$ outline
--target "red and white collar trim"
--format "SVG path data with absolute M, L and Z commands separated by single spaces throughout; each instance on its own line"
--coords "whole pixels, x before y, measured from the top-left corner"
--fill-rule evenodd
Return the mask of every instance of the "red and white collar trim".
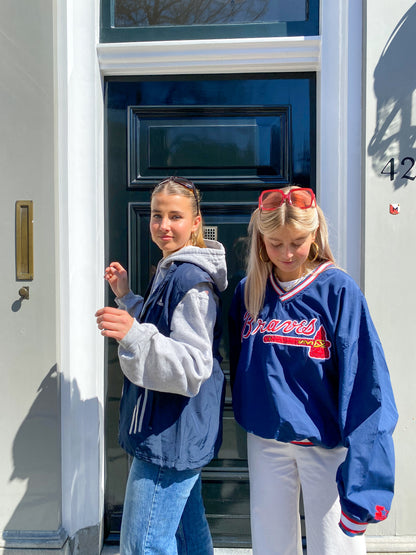
M 274 276 L 273 271 L 270 275 L 270 281 L 277 294 L 280 296 L 281 301 L 287 300 L 291 298 L 300 292 L 313 282 L 320 274 L 328 268 L 334 264 L 330 261 L 328 261 L 318 266 L 315 270 L 306 276 L 299 284 L 289 291 L 287 292 L 281 287 Z

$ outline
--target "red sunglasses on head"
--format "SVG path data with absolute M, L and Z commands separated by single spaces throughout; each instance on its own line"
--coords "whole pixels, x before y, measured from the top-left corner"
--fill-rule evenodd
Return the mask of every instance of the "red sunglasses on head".
M 314 193 L 311 188 L 293 188 L 286 193 L 279 189 L 266 190 L 261 193 L 258 206 L 260 211 L 273 211 L 280 207 L 285 202 L 290 205 L 301 209 L 308 209 L 312 207 L 316 207 L 316 201 Z

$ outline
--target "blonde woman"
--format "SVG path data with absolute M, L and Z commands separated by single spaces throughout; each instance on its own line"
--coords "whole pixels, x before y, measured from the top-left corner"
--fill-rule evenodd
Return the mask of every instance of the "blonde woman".
M 178 177 L 170 177 L 157 185 L 152 194 L 150 228 L 151 237 L 163 255 L 151 284 L 149 293 L 144 299 L 130 292 L 126 270 L 118 263 L 113 261 L 106 270 L 105 276 L 115 294 L 119 308 L 106 307 L 96 312 L 98 326 L 104 336 L 114 338 L 119 342 L 119 358 L 124 377 L 123 395 L 121 400 L 119 437 L 121 445 L 133 458 L 125 495 L 120 542 L 121 555 L 179 554 L 212 555 L 213 549 L 201 495 L 201 468 L 215 456 L 221 443 L 221 423 L 224 381 L 218 350 L 220 313 L 219 295 L 227 286 L 225 251 L 220 243 L 203 240 L 199 192 L 191 181 Z
M 299 509 L 300 488 L 303 494 L 308 555 L 360 555 L 366 552 L 364 534 L 368 523 L 384 520 L 390 510 L 394 480 L 394 452 L 392 436 L 397 416 L 389 375 L 381 345 L 360 289 L 348 275 L 336 266 L 329 245 L 325 218 L 311 189 L 292 187 L 263 191 L 249 226 L 251 245 L 246 278 L 237 286 L 230 313 L 231 364 L 234 412 L 237 420 L 248 433 L 248 451 L 253 554 L 258 555 L 302 555 Z

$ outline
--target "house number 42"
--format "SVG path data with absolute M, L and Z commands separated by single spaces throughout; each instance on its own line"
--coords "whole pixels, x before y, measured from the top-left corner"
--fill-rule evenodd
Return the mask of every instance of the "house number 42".
M 389 176 L 391 181 L 393 181 L 396 174 L 400 173 L 399 178 L 403 179 L 414 180 L 416 176 L 411 176 L 410 173 L 415 163 L 414 158 L 410 157 L 406 157 L 401 160 L 400 165 L 404 167 L 400 172 L 395 170 L 395 159 L 391 158 L 384 167 L 381 172 L 381 174 Z

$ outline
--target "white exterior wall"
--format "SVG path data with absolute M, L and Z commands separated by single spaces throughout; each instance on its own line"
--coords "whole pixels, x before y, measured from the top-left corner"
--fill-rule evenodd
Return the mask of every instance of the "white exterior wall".
M 3 269 L 1 305 L 2 331 L 0 335 L 2 388 L 0 415 L 2 450 L 0 465 L 0 553 L 32 553 L 36 552 L 96 554 L 100 552 L 104 489 L 103 411 L 104 383 L 103 342 L 96 329 L 94 314 L 103 299 L 103 188 L 102 93 L 96 53 L 99 22 L 99 1 L 33 0 L 1 0 L 0 5 L 0 130 L 0 162 L 2 181 L 0 244 Z M 17 282 L 15 276 L 15 200 L 34 200 L 34 280 L 29 282 Z M 18 289 L 29 284 L 30 300 L 19 301 Z
M 392 512 L 387 522 L 368 527 L 368 552 L 416 553 L 416 522 L 412 510 L 416 487 L 411 463 L 416 447 L 411 340 L 413 299 L 398 284 L 398 274 L 412 276 L 411 252 L 414 233 L 413 182 L 396 175 L 394 181 L 379 173 L 392 156 L 399 171 L 401 159 L 415 156 L 413 134 L 413 31 L 416 17 L 410 0 L 321 0 L 322 38 L 213 41 L 167 44 L 98 45 L 99 0 L 2 0 L 0 7 L 1 84 L 0 89 L 0 157 L 3 181 L 1 209 L 0 240 L 3 266 L 2 331 L 0 337 L 4 399 L 0 406 L 3 457 L 0 462 L 0 554 L 20 545 L 22 554 L 37 546 L 61 552 L 99 553 L 104 490 L 103 411 L 104 403 L 103 342 L 95 328 L 94 313 L 104 300 L 103 139 L 103 107 L 102 78 L 106 75 L 290 71 L 318 71 L 318 194 L 331 226 L 331 240 L 339 261 L 364 288 L 389 361 L 400 417 L 395 439 L 397 454 L 397 488 Z M 14 274 L 14 202 L 18 200 L 34 200 L 35 278 L 31 283 L 17 283 Z M 20 285 L 30 285 L 30 299 L 16 305 Z M 390 202 L 401 203 L 400 215 L 392 216 L 387 212 Z
M 52 0 L 34 0 L 28 3 L 21 0 L 3 0 L 0 4 L 0 166 L 1 170 L 0 237 L 2 271 L 0 305 L 1 321 L 1 382 L 0 425 L 1 431 L 0 484 L 0 548 L 18 543 L 17 534 L 56 545 L 61 543 L 61 483 L 59 375 L 57 364 L 57 347 L 56 281 L 57 277 L 55 230 L 54 135 L 54 37 Z M 15 270 L 15 204 L 16 200 L 32 200 L 34 205 L 34 280 L 17 282 Z M 18 292 L 21 286 L 29 286 L 29 299 L 20 301 Z
M 416 158 L 415 140 L 416 118 L 416 71 L 414 61 L 416 18 L 416 4 L 410 0 L 367 0 L 364 13 L 365 45 L 364 58 L 366 62 L 364 91 L 363 150 L 363 204 L 364 208 L 363 261 L 364 290 L 387 356 L 399 414 L 399 422 L 395 433 L 396 463 L 396 489 L 392 510 L 386 522 L 371 528 L 370 534 L 397 535 L 397 544 L 416 551 L 416 520 L 414 508 L 416 503 L 416 477 L 413 466 L 416 453 L 416 416 L 415 401 L 416 381 L 414 344 L 416 300 L 412 293 L 411 282 L 415 267 L 414 256 L 416 233 L 416 181 L 404 179 L 403 175 L 410 166 L 411 161 L 401 162 L 406 157 Z M 396 174 L 393 179 L 380 173 L 391 158 L 394 158 Z M 394 216 L 389 213 L 389 203 L 400 203 L 400 213 Z M 408 173 L 415 179 L 416 166 Z M 355 201 L 351 199 L 351 210 Z

